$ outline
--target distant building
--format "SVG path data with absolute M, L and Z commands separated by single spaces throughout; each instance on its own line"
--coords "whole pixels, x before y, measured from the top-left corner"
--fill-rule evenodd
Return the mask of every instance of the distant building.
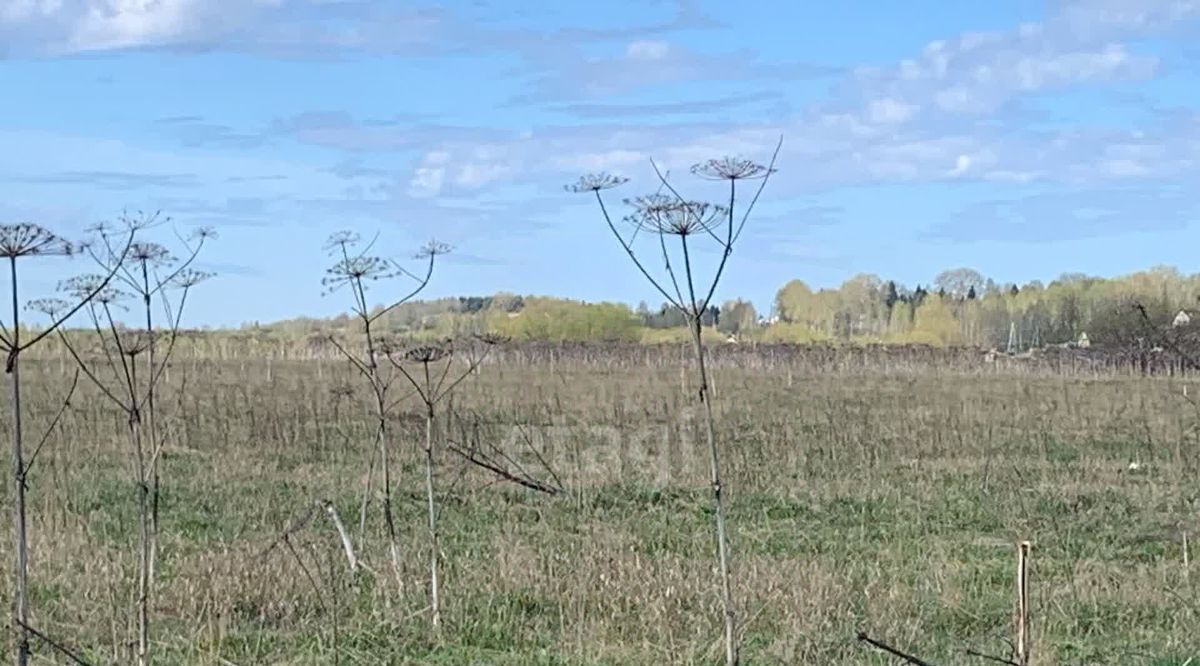
M 1172 327 L 1176 328 L 1189 325 L 1191 321 L 1191 316 L 1184 310 L 1180 310 L 1173 319 Z

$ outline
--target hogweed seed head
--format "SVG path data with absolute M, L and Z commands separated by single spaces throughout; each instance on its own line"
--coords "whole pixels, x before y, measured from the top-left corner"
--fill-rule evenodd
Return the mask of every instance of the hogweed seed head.
M 732 180 L 730 181 L 765 178 L 772 171 L 767 167 L 746 159 L 726 156 L 718 159 L 711 159 L 694 165 L 690 168 L 694 175 L 711 180 Z
M 175 261 L 169 250 L 160 244 L 152 242 L 136 242 L 129 246 L 128 257 L 135 262 L 149 266 L 158 267 L 169 265 Z
M 381 280 L 397 276 L 400 272 L 394 267 L 392 263 L 382 258 L 373 256 L 352 256 L 342 259 L 326 270 L 326 275 L 321 282 L 328 294 L 347 284 Z
M 594 173 L 581 176 L 576 182 L 563 186 L 568 191 L 577 193 L 594 192 L 614 188 L 628 182 L 628 178 L 605 173 Z
M 448 345 L 436 344 L 423 345 L 411 348 L 403 353 L 403 358 L 408 361 L 425 364 L 433 363 L 443 359 L 450 355 L 452 351 Z
M 133 231 L 152 228 L 161 224 L 167 224 L 171 222 L 172 218 L 168 216 L 162 216 L 160 211 L 156 211 L 152 213 L 146 213 L 140 210 L 133 214 L 124 213 L 119 219 L 120 223 L 128 230 Z
M 71 304 L 62 299 L 54 298 L 41 298 L 32 300 L 25 306 L 29 310 L 42 313 L 54 318 L 70 309 Z
M 0 257 L 13 259 L 30 256 L 70 256 L 76 252 L 75 246 L 40 225 L 29 223 L 0 225 Z
M 84 300 L 90 298 L 94 302 L 106 305 L 113 304 L 129 296 L 128 295 L 106 283 L 106 279 L 102 276 L 94 274 L 87 274 L 70 278 L 61 282 L 58 287 L 60 291 L 67 293 L 77 300 Z
M 688 236 L 700 232 L 708 232 L 728 213 L 725 207 L 704 202 L 692 201 L 681 201 L 664 195 L 654 194 L 635 198 L 625 202 L 634 208 L 634 212 L 625 218 L 631 224 L 641 230 L 653 233 L 682 236 Z
M 358 233 L 347 230 L 344 230 L 333 233 L 327 240 L 324 246 L 325 250 L 343 249 L 357 245 L 361 241 L 361 237 Z
M 202 282 L 214 277 L 214 273 L 189 268 L 180 271 L 170 279 L 170 284 L 177 288 L 188 289 Z
M 625 204 L 635 209 L 635 215 L 650 215 L 661 214 L 673 206 L 677 205 L 678 200 L 674 197 L 658 193 L 624 199 Z
M 417 260 L 447 254 L 452 251 L 452 245 L 432 239 L 418 249 L 414 256 Z
M 473 335 L 474 339 L 484 345 L 488 346 L 499 345 L 508 342 L 509 338 L 506 336 L 494 333 L 486 332 Z
M 214 239 L 218 238 L 218 234 L 214 228 L 210 226 L 205 226 L 194 229 L 189 235 L 190 239 L 202 241 L 209 239 Z

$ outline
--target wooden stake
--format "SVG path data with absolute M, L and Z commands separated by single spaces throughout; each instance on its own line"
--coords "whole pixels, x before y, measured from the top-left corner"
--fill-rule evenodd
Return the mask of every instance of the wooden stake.
M 1017 663 L 1021 666 L 1029 666 L 1030 662 L 1029 637 L 1030 632 L 1029 603 L 1029 589 L 1028 566 L 1031 545 L 1030 541 L 1021 541 L 1018 547 L 1017 582 L 1017 614 L 1016 639 Z
M 1189 546 L 1188 535 L 1185 531 L 1182 536 L 1183 562 L 1185 582 L 1189 580 Z

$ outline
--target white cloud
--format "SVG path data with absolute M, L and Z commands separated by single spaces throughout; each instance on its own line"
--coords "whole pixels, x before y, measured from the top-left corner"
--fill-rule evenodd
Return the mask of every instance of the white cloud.
M 964 175 L 971 167 L 972 163 L 971 156 L 963 154 L 956 158 L 954 167 L 950 172 L 950 176 L 957 176 Z
M 67 45 L 72 50 L 100 50 L 160 43 L 182 37 L 200 18 L 203 3 L 196 0 L 99 0 L 91 3 L 71 27 Z
M 667 42 L 659 40 L 638 40 L 630 43 L 626 49 L 626 56 L 631 59 L 636 60 L 658 60 L 667 56 L 670 50 L 670 46 Z
M 436 196 L 440 194 L 445 175 L 445 169 L 440 167 L 424 167 L 417 167 L 409 183 L 409 194 L 416 198 L 422 198 Z
M 901 123 L 912 117 L 918 109 L 916 105 L 890 98 L 872 100 L 868 103 L 867 116 L 872 123 L 879 124 L 886 124 Z
M 1160 63 L 1155 56 L 1132 54 L 1124 44 L 1110 41 L 1081 41 L 1058 22 L 1053 24 L 1054 28 L 1024 26 L 1006 33 L 968 33 L 951 40 L 937 40 L 926 45 L 918 57 L 904 60 L 893 69 L 873 69 L 860 71 L 856 83 L 858 93 L 869 97 L 865 116 L 878 122 L 891 122 L 879 114 L 872 100 L 887 99 L 897 104 L 955 114 L 980 114 L 995 111 L 1020 94 L 1057 90 L 1077 85 L 1147 79 L 1156 73 Z
M 624 170 L 634 165 L 645 164 L 651 156 L 639 151 L 624 149 L 614 149 L 605 151 L 587 152 L 556 158 L 554 164 L 565 171 L 574 171 L 591 173 L 595 172 L 618 171 Z
M 724 126 L 703 123 L 542 126 L 534 132 L 509 132 L 484 128 L 425 127 L 401 122 L 358 123 L 345 114 L 313 114 L 282 124 L 272 131 L 341 151 L 394 151 L 414 154 L 414 164 L 388 184 L 396 192 L 414 197 L 465 195 L 516 184 L 560 182 L 579 172 L 609 170 L 646 175 L 650 155 L 679 172 L 694 162 L 727 152 L 765 160 L 781 133 L 786 141 L 781 163 L 786 175 L 774 187 L 792 192 L 845 184 L 970 179 L 1011 182 L 1050 181 L 1076 183 L 1168 176 L 1200 170 L 1200 124 L 1188 121 L 1141 136 L 1109 130 L 1038 132 L 997 128 L 1012 102 L 1028 95 L 1155 76 L 1159 61 L 1129 45 L 1139 36 L 1200 15 L 1200 0 L 1094 0 L 1068 3 L 1043 23 L 1017 26 L 1007 31 L 970 33 L 931 42 L 914 55 L 889 67 L 860 70 L 846 79 L 832 98 L 778 122 Z M 253 3 L 228 0 L 12 0 L 0 4 L 0 38 L 23 25 L 57 25 L 56 39 L 63 49 L 111 48 L 156 43 L 199 43 L 218 34 L 252 34 L 269 41 L 279 35 L 262 20 L 285 0 Z M 609 58 L 568 57 L 543 71 L 537 90 L 542 100 L 578 95 L 581 80 L 596 96 L 679 81 L 744 80 L 766 66 L 751 52 L 731 58 L 687 50 L 651 35 L 632 40 L 612 38 Z M 359 45 L 376 38 L 357 27 L 340 36 L 344 44 Z M 367 11 L 352 2 L 345 11 Z

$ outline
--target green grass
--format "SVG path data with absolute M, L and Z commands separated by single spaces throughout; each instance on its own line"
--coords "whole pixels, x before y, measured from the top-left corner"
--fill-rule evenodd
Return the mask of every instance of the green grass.
M 442 451 L 437 473 L 442 491 L 444 628 L 435 634 L 427 623 L 425 515 L 413 413 L 394 420 L 395 508 L 403 559 L 393 571 L 378 503 L 372 502 L 364 543 L 357 525 L 371 437 L 364 394 L 335 406 L 331 386 L 355 380 L 348 367 L 329 362 L 230 362 L 179 360 L 161 402 L 171 437 L 163 459 L 162 556 L 153 623 L 155 664 L 331 664 L 411 664 L 716 664 L 720 623 L 707 469 L 673 349 L 649 366 L 645 350 L 624 359 L 617 348 L 598 361 L 524 365 L 501 360 L 464 385 L 454 403 L 460 420 L 546 478 L 511 426 L 552 422 L 574 428 L 528 430 L 570 492 L 555 498 L 517 488 Z M 729 520 L 746 664 L 886 664 L 888 659 L 853 640 L 860 630 L 940 664 L 966 663 L 965 647 L 1000 654 L 1011 628 L 1015 542 L 1032 540 L 1035 664 L 1181 664 L 1200 655 L 1200 584 L 1183 567 L 1182 534 L 1200 535 L 1200 444 L 1191 431 L 1196 416 L 1178 396 L 1181 380 L 1111 376 L 1076 377 L 909 366 L 894 370 L 830 372 L 774 360 L 750 372 L 719 363 L 715 373 L 719 428 L 728 474 Z M 120 421 L 92 391 L 84 391 L 35 467 L 30 492 L 34 618 L 40 628 L 103 663 L 126 663 L 133 608 L 135 509 Z M 336 534 L 322 513 L 291 539 L 296 554 L 276 542 L 284 527 L 320 498 L 333 501 L 372 572 L 348 573 Z M 57 362 L 29 366 L 30 433 L 49 420 L 66 377 Z M 38 663 L 54 663 L 43 645 Z

